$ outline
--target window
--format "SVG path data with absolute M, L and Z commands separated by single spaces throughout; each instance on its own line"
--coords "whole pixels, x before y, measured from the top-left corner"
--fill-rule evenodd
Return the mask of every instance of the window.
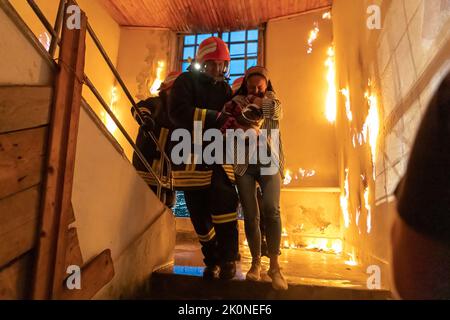
M 229 48 L 231 57 L 230 72 L 230 84 L 236 79 L 244 75 L 246 70 L 251 67 L 257 65 L 258 57 L 258 38 L 259 32 L 257 28 L 252 30 L 248 30 L 229 32 L 218 33 L 196 34 L 184 36 L 182 61 L 182 71 L 186 71 L 190 64 L 188 59 L 194 59 L 197 53 L 198 47 L 202 41 L 212 36 L 216 36 L 222 38 Z

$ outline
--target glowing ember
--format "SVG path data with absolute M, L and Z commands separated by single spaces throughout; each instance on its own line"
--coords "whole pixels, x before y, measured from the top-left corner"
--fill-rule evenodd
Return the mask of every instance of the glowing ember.
M 319 32 L 320 30 L 317 23 L 318 22 L 314 23 L 314 27 L 313 30 L 310 31 L 308 41 L 308 48 L 307 52 L 308 54 L 312 53 L 313 49 L 312 48 L 313 43 L 318 37 Z
M 285 177 L 283 183 L 285 185 L 289 185 L 291 183 L 292 179 L 291 173 L 290 170 L 286 170 L 285 175 Z
M 336 78 L 335 71 L 335 66 L 334 49 L 333 47 L 329 47 L 327 52 L 328 56 L 327 60 L 326 60 L 325 64 L 327 68 L 327 73 L 328 91 L 326 99 L 326 118 L 330 123 L 334 123 L 336 120 L 336 113 L 337 115 L 336 106 L 336 93 L 335 76 Z
M 326 12 L 322 15 L 322 19 L 327 20 L 331 20 L 331 13 L 332 12 L 328 11 Z
M 345 104 L 347 117 L 350 122 L 351 122 L 353 118 L 351 110 L 350 97 L 349 89 L 347 88 L 340 90 L 341 94 L 345 97 L 346 100 Z
M 372 226 L 371 215 L 371 207 L 369 201 L 369 195 L 370 195 L 369 191 L 369 187 L 367 187 L 364 192 L 364 195 L 365 207 L 367 211 L 367 233 L 369 233 L 370 234 Z
M 162 76 L 165 64 L 165 62 L 163 61 L 158 61 L 158 65 L 156 69 L 156 78 L 153 83 L 150 89 L 150 92 L 152 96 L 156 96 L 158 94 L 159 90 L 160 87 L 163 81 L 163 76 Z
M 348 205 L 349 203 L 349 169 L 345 169 L 344 193 L 345 194 L 340 196 L 340 203 L 343 215 L 345 228 L 348 228 L 350 224 L 350 217 Z

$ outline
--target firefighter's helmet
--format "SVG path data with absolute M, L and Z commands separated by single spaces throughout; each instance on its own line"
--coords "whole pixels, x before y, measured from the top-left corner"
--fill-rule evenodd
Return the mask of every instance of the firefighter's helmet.
M 217 37 L 211 37 L 204 40 L 200 45 L 197 54 L 196 61 L 202 64 L 209 60 L 221 60 L 225 61 L 230 62 L 230 55 L 229 50 L 227 46 L 223 40 Z
M 241 87 L 245 78 L 243 75 L 242 77 L 240 77 L 234 80 L 234 82 L 233 82 L 231 87 L 232 89 L 233 94 L 235 94 Z

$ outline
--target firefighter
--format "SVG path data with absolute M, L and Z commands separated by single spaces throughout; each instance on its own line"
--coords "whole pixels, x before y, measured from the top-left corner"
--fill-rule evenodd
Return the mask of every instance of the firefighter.
M 157 175 L 159 175 L 161 169 L 160 158 L 161 155 L 155 143 L 148 135 L 144 134 L 145 131 L 152 131 L 167 154 L 169 150 L 169 143 L 166 143 L 170 137 L 171 126 L 168 117 L 167 107 L 168 97 L 172 87 L 176 79 L 181 73 L 177 72 L 170 72 L 159 88 L 159 96 L 150 98 L 139 102 L 137 106 L 144 117 L 141 121 L 134 108 L 131 109 L 133 116 L 140 126 L 136 144 L 147 161 Z M 144 165 L 136 153 L 134 153 L 132 162 L 139 174 L 156 194 L 157 191 L 157 182 Z M 175 193 L 171 190 L 162 188 L 162 198 L 166 205 L 170 207 L 174 205 L 175 201 Z M 164 177 L 167 173 L 165 168 L 162 178 L 167 179 L 167 177 Z
M 205 268 L 203 274 L 204 279 L 212 279 L 218 276 L 222 279 L 232 279 L 236 272 L 236 261 L 238 257 L 237 193 L 234 184 L 234 176 L 233 167 L 219 164 L 207 165 L 203 163 L 196 163 L 192 154 L 190 163 L 184 163 L 173 167 L 174 188 L 184 191 L 186 203 L 192 223 L 199 239 L 204 257 Z M 228 47 L 220 38 L 211 37 L 201 42 L 195 61 L 201 65 L 199 72 L 193 68 L 179 76 L 174 85 L 169 103 L 169 116 L 174 127 L 186 129 L 193 135 L 193 125 L 195 121 L 201 121 L 203 130 L 213 128 L 225 130 L 236 120 L 221 111 L 226 102 L 231 99 L 232 94 L 230 86 L 225 82 L 229 66 L 230 58 Z

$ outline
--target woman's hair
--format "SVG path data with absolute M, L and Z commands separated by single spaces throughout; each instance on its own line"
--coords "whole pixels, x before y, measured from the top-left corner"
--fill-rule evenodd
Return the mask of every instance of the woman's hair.
M 248 78 L 245 78 L 241 86 L 236 92 L 233 97 L 236 96 L 241 95 L 248 96 L 247 83 Z M 267 84 L 267 88 L 266 91 L 270 91 L 275 92 L 275 91 L 270 80 L 269 80 Z M 249 77 L 251 77 L 259 74 L 254 74 Z

